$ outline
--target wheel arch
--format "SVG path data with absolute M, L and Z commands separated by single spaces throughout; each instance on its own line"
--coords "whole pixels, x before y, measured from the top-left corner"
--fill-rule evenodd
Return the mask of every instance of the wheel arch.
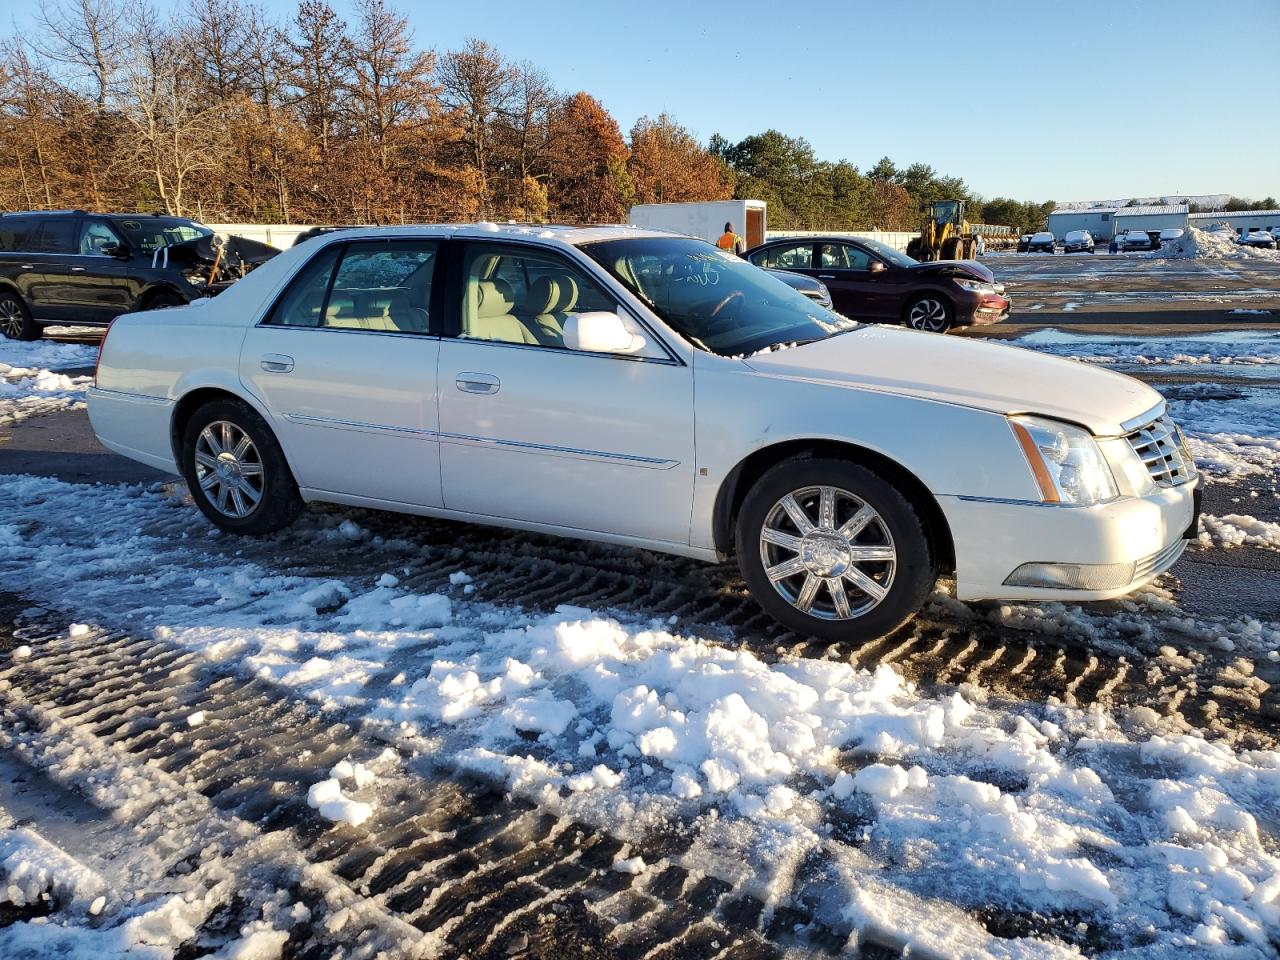
M 189 304 L 190 300 L 175 284 L 165 281 L 158 281 L 145 288 L 139 296 L 133 307 L 132 313 L 149 309 L 149 304 L 161 295 L 174 295 L 184 302 Z
M 821 438 L 788 440 L 753 451 L 730 470 L 718 490 L 713 510 L 713 537 L 717 552 L 726 557 L 733 552 L 734 526 L 746 495 L 757 480 L 773 467 L 788 460 L 826 458 L 847 460 L 872 470 L 898 489 L 919 511 L 930 546 L 940 570 L 950 573 L 955 569 L 954 543 L 950 527 L 940 505 L 928 488 L 914 473 L 897 461 L 875 450 L 847 442 Z
M 170 418 L 170 444 L 175 463 L 181 466 L 182 438 L 188 424 L 196 412 L 207 403 L 218 400 L 232 400 L 245 404 L 255 411 L 275 434 L 271 426 L 271 419 L 267 413 L 253 398 L 233 391 L 223 386 L 209 384 L 196 387 L 184 393 L 175 403 Z M 279 444 L 279 436 L 275 440 Z

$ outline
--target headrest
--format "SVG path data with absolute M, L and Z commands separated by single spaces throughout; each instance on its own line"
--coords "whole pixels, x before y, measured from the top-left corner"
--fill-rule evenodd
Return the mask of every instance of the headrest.
M 557 280 L 547 276 L 541 276 L 532 282 L 529 287 L 524 308 L 529 315 L 537 315 L 548 314 L 554 311 L 560 297 L 560 285 Z
M 477 285 L 478 289 L 477 316 L 483 318 L 502 316 L 510 314 L 514 305 L 514 296 L 510 285 L 506 280 L 500 279 L 480 281 Z
M 335 296 L 331 295 L 326 310 L 326 315 L 332 317 L 353 314 L 355 309 L 355 302 L 353 298 L 344 296 Z

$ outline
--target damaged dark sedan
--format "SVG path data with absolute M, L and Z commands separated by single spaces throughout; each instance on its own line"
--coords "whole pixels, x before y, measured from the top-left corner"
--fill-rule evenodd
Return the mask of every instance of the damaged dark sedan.
M 11 339 L 38 340 L 45 325 L 105 325 L 122 313 L 180 305 L 216 294 L 279 252 L 275 247 L 240 237 L 220 235 L 189 219 L 159 215 L 99 214 L 73 210 L 0 214 L 0 335 Z
M 829 289 L 836 311 L 858 321 L 902 323 L 920 331 L 943 332 L 953 326 L 994 323 L 1007 317 L 1011 306 L 1004 287 L 987 267 L 975 261 L 937 261 L 922 263 L 887 245 L 871 238 L 843 236 L 807 236 L 774 240 L 745 252 L 745 258 L 758 266 L 806 275 L 822 282 Z

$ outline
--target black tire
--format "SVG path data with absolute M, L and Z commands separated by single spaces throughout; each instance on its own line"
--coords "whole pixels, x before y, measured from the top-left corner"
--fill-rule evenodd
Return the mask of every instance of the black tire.
M 735 539 L 739 565 L 750 592 L 763 609 L 790 630 L 830 642 L 864 642 L 893 632 L 920 610 L 936 582 L 939 570 L 918 512 L 902 494 L 876 472 L 849 461 L 834 459 L 795 459 L 781 463 L 764 474 L 748 492 L 736 520 Z M 887 564 L 864 563 L 859 571 L 878 582 L 889 581 L 887 593 L 862 613 L 845 619 L 830 619 L 835 603 L 825 583 L 812 605 L 819 615 L 803 612 L 777 589 L 765 569 L 763 551 L 775 549 L 762 544 L 761 537 L 766 521 L 780 508 L 783 497 L 814 487 L 832 487 L 876 511 L 875 533 L 887 533 L 888 537 L 872 537 L 868 547 L 888 542 L 897 554 L 890 573 Z M 807 570 L 782 581 L 783 589 L 794 590 L 812 574 Z M 851 608 L 857 599 L 869 603 L 875 598 L 855 587 L 846 596 Z M 838 509 L 830 526 L 841 526 L 843 514 Z M 808 516 L 817 516 L 816 507 L 803 508 Z M 844 575 L 831 578 L 845 585 Z M 792 550 L 782 546 L 779 558 Z M 860 537 L 873 531 L 869 524 Z
M 41 325 L 36 323 L 21 296 L 9 289 L 0 290 L 0 336 L 9 339 L 24 341 L 34 341 L 40 339 L 43 331 Z
M 903 312 L 903 323 L 912 329 L 943 334 L 954 325 L 955 315 L 954 305 L 945 297 L 940 294 L 930 291 L 916 296 L 909 301 Z
M 197 506 L 214 525 L 230 533 L 246 535 L 264 535 L 288 526 L 304 507 L 297 486 L 282 450 L 268 425 L 253 408 L 241 401 L 229 398 L 211 401 L 197 410 L 184 429 L 181 447 L 181 467 L 193 499 Z M 208 477 L 207 469 L 197 465 L 196 448 L 206 427 L 215 424 L 215 432 L 220 432 L 219 423 L 229 423 L 251 441 L 249 464 L 259 463 L 261 480 L 258 502 L 243 516 L 231 516 L 216 505 L 213 492 L 206 492 L 201 485 L 202 476 Z M 234 477 L 248 481 L 248 469 L 246 465 L 243 478 L 237 468 Z
M 175 292 L 163 290 L 146 298 L 139 309 L 146 311 L 184 305 L 188 302 Z

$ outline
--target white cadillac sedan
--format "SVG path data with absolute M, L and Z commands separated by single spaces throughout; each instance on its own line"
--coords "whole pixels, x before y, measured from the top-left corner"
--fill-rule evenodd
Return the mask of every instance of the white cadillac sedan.
M 88 409 L 97 436 L 112 451 L 184 477 L 201 512 L 227 532 L 262 535 L 287 525 L 310 500 L 436 516 L 638 546 L 717 563 L 735 553 L 751 592 L 768 612 L 795 631 L 832 640 L 882 636 L 916 613 L 941 573 L 953 573 L 959 599 L 1087 600 L 1121 596 L 1172 566 L 1196 530 L 1197 472 L 1159 394 L 1128 376 L 1007 346 L 854 322 L 829 311 L 765 272 L 702 241 L 632 228 L 519 228 L 482 225 L 349 230 L 320 236 L 282 253 L 212 300 L 118 318 L 104 342 Z

